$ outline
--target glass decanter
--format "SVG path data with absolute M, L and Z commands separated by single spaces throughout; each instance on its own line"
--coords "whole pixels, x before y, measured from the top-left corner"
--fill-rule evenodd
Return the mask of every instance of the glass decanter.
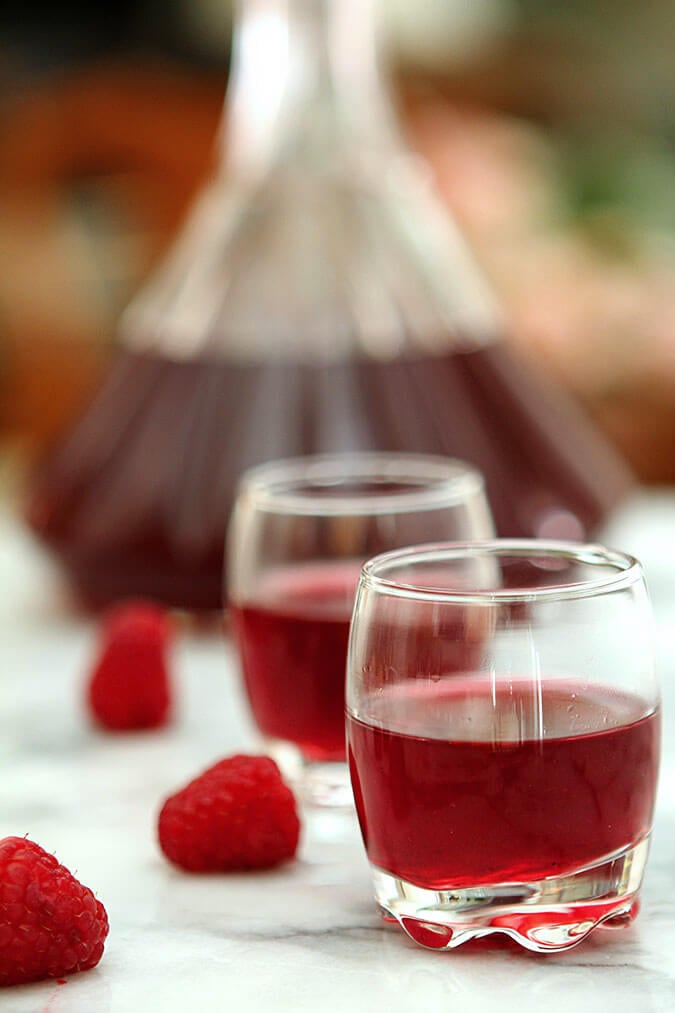
M 437 453 L 464 458 L 483 471 L 499 534 L 585 537 L 627 486 L 625 468 L 568 400 L 517 361 L 503 340 L 499 313 L 450 216 L 434 195 L 429 170 L 403 143 L 378 67 L 374 0 L 242 0 L 235 26 L 232 75 L 221 134 L 220 168 L 199 196 L 167 259 L 127 311 L 120 325 L 120 354 L 84 416 L 35 478 L 28 513 L 33 528 L 57 550 L 83 600 L 96 606 L 124 596 L 144 595 L 181 607 L 211 609 L 221 604 L 224 535 L 235 484 L 243 469 L 266 460 L 312 453 L 360 449 Z

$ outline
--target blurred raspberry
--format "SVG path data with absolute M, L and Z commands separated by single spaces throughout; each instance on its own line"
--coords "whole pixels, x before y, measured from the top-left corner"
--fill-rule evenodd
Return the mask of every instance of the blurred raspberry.
M 122 731 L 157 728 L 168 722 L 171 706 L 171 687 L 167 663 L 167 653 L 171 637 L 171 621 L 167 612 L 153 603 L 133 602 L 112 608 L 102 619 L 99 654 L 88 685 L 88 706 L 97 723 L 107 730 Z
M 35 843 L 23 838 L 8 837 L 0 841 L 0 986 L 23 984 L 49 977 L 61 977 L 96 966 L 101 958 L 109 928 L 106 910 L 91 890 L 79 883 L 64 866 Z
M 283 780 L 276 764 L 269 757 L 236 755 L 218 762 L 165 801 L 159 816 L 158 833 L 160 846 L 169 860 L 184 869 L 197 872 L 245 870 L 269 868 L 293 857 L 297 849 L 300 827 L 294 796 Z

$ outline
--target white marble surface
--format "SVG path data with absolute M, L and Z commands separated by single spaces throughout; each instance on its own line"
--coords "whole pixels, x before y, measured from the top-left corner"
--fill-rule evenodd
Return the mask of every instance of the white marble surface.
M 178 873 L 162 860 L 153 836 L 161 797 L 219 756 L 254 745 L 230 647 L 216 634 L 182 634 L 176 656 L 180 719 L 169 731 L 152 735 L 108 737 L 91 730 L 81 708 L 82 685 L 92 647 L 92 625 L 55 609 L 54 578 L 49 566 L 10 516 L 0 521 L 0 836 L 27 834 L 53 852 L 102 898 L 110 915 L 111 931 L 99 968 L 71 977 L 64 986 L 51 982 L 0 991 L 0 1010 L 9 1013 L 124 1013 L 237 1011 L 370 1010 L 402 1011 L 489 1010 L 642 1013 L 675 1009 L 675 495 L 652 494 L 622 512 L 605 540 L 639 553 L 646 563 L 657 614 L 665 700 L 665 743 L 654 842 L 638 921 L 626 931 L 600 933 L 567 955 L 538 957 L 508 946 L 476 945 L 441 955 L 421 950 L 381 922 L 371 902 L 367 868 L 354 820 L 308 820 L 298 861 L 280 871 L 263 875 L 196 877 Z

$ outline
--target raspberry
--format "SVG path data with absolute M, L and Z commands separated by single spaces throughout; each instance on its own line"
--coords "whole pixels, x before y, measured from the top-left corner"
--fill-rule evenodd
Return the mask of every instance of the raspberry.
M 38 845 L 24 838 L 8 837 L 0 841 L 0 986 L 22 984 L 50 977 L 60 977 L 96 966 L 102 956 L 109 925 L 105 909 L 90 890 L 77 881 L 65 867 Z
M 159 727 L 168 721 L 171 703 L 171 691 L 166 658 L 167 648 L 171 632 L 169 617 L 164 610 L 150 603 L 134 602 L 115 607 L 105 615 L 101 629 L 102 639 L 98 657 L 88 687 L 88 705 L 95 719 L 104 728 L 114 731 L 137 730 Z
M 218 762 L 165 801 L 159 816 L 158 833 L 160 846 L 168 859 L 183 869 L 196 872 L 245 870 L 269 868 L 293 857 L 297 849 L 300 827 L 294 796 L 283 780 L 275 762 L 268 757 L 236 755 Z

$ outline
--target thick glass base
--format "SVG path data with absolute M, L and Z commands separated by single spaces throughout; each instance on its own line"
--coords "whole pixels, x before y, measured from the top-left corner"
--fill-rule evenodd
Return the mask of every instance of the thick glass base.
M 295 745 L 275 739 L 265 738 L 264 743 L 265 752 L 276 761 L 284 777 L 302 805 L 335 808 L 354 808 L 354 802 L 348 767 L 346 761 L 320 761 L 307 759 Z
M 386 920 L 396 920 L 409 937 L 422 946 L 438 950 L 451 950 L 468 941 L 496 933 L 505 934 L 529 950 L 542 953 L 559 952 L 576 946 L 597 927 L 620 928 L 630 923 L 637 913 L 639 891 L 649 850 L 648 835 L 638 843 L 608 857 L 596 864 L 578 870 L 563 877 L 546 879 L 531 883 L 508 883 L 438 891 L 424 889 L 406 882 L 372 865 L 375 896 Z

